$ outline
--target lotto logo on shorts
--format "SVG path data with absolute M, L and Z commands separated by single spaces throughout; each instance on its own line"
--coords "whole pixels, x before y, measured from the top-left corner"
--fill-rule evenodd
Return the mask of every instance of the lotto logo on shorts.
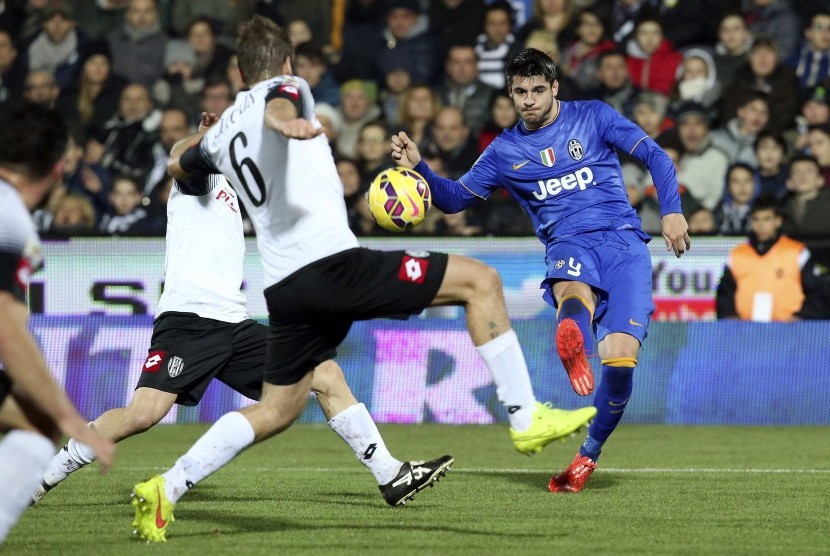
M 401 263 L 399 270 L 398 278 L 403 281 L 412 282 L 418 284 L 423 284 L 429 264 L 428 259 L 419 258 L 408 256 L 404 256 Z
M 142 369 L 145 372 L 154 373 L 159 371 L 162 362 L 167 352 L 160 350 L 157 351 L 151 351 L 149 352 Z

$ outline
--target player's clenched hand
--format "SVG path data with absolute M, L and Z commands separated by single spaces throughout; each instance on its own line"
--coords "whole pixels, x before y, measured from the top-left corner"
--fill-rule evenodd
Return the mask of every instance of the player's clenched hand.
M 198 130 L 199 132 L 203 132 L 207 130 L 219 120 L 219 116 L 214 113 L 202 112 L 201 117 L 200 124 Z
M 413 168 L 421 161 L 421 156 L 416 145 L 408 136 L 405 132 L 401 131 L 397 135 L 393 135 L 391 139 L 392 154 L 392 158 L 401 165 L 406 167 Z
M 315 128 L 311 121 L 301 118 L 283 121 L 279 130 L 282 135 L 291 139 L 311 139 L 326 132 L 323 127 Z
M 678 212 L 665 215 L 662 219 L 662 235 L 665 241 L 668 251 L 673 251 L 678 258 L 685 252 L 690 249 L 690 237 L 688 233 L 688 226 L 684 216 Z

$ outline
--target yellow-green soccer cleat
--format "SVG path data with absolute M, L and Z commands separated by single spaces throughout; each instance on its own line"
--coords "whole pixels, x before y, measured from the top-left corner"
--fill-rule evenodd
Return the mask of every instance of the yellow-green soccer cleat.
M 174 521 L 173 510 L 175 505 L 165 496 L 165 480 L 162 476 L 157 475 L 135 486 L 131 496 L 133 505 L 135 509 L 135 517 L 132 524 L 134 529 L 133 533 L 148 542 L 166 542 L 166 531 L 170 522 Z
M 530 455 L 540 452 L 544 446 L 555 440 L 562 440 L 574 434 L 593 419 L 597 412 L 596 408 L 591 406 L 575 410 L 554 409 L 549 401 L 544 404 L 537 402 L 531 426 L 526 431 L 518 432 L 511 428 L 510 433 L 515 449 L 523 454 Z

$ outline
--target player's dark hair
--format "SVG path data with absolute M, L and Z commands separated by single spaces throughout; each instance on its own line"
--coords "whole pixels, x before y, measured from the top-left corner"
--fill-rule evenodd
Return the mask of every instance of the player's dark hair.
M 237 39 L 236 46 L 239 68 L 245 82 L 250 86 L 261 80 L 277 76 L 283 63 L 293 56 L 293 46 L 285 29 L 281 28 L 271 20 L 255 14 L 248 22 L 243 24 Z
M 538 49 L 528 48 L 521 51 L 508 62 L 505 67 L 505 73 L 508 87 L 510 87 L 515 77 L 528 78 L 537 76 L 543 77 L 546 82 L 551 84 L 558 79 L 558 75 L 559 71 L 551 57 Z
M 16 109 L 0 113 L 0 164 L 35 180 L 47 176 L 65 153 L 68 140 L 68 129 L 59 113 L 55 110 L 36 105 L 27 104 Z
M 761 193 L 752 204 L 750 211 L 750 215 L 765 210 L 771 210 L 778 216 L 782 215 L 780 203 L 774 195 L 767 193 Z

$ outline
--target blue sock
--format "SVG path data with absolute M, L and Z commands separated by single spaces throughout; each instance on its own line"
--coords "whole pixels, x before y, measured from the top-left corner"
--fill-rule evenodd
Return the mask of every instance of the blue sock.
M 560 322 L 564 319 L 569 318 L 575 321 L 583 335 L 584 343 L 584 349 L 587 356 L 594 356 L 594 342 L 592 330 L 592 314 L 583 299 L 577 296 L 566 296 L 559 305 L 557 316 L 557 321 Z
M 636 360 L 628 358 L 603 360 L 602 377 L 595 394 L 594 405 L 598 410 L 597 414 L 589 428 L 588 436 L 579 451 L 581 455 L 586 456 L 596 462 L 605 442 L 618 425 L 631 394 L 633 386 L 633 373 Z

